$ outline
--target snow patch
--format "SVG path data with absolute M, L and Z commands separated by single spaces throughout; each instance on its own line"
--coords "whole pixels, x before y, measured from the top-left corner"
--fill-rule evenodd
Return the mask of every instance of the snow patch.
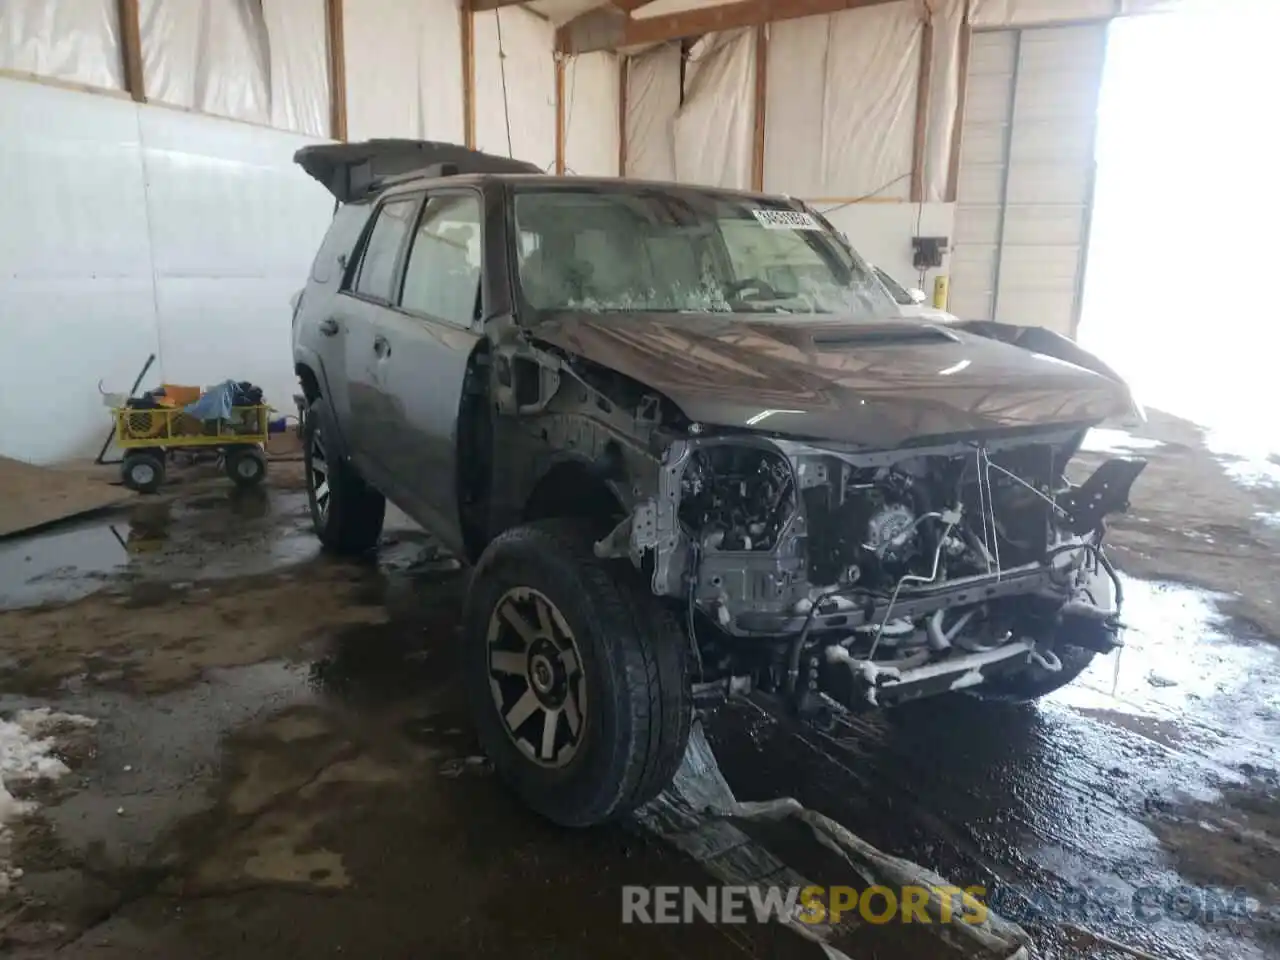
M 952 682 L 949 689 L 952 691 L 963 689 L 981 684 L 985 680 L 983 675 L 978 669 L 971 669 L 958 677 Z
M 1109 428 L 1094 428 L 1089 431 L 1080 447 L 1081 451 L 1103 453 L 1122 453 L 1159 448 L 1164 445 L 1161 441 L 1134 436 L 1126 431 Z
M 96 727 L 97 721 L 86 717 L 52 711 L 46 707 L 32 710 L 19 711 L 12 720 L 0 719 L 0 894 L 7 893 L 22 873 L 12 862 L 12 832 L 9 824 L 16 819 L 34 812 L 36 803 L 18 800 L 10 790 L 17 785 L 57 779 L 69 772 L 69 767 L 55 755 L 57 734 L 72 728 Z

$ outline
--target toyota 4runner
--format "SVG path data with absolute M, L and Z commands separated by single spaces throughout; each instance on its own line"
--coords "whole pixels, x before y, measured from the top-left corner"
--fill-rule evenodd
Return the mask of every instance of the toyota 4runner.
M 596 824 L 646 802 L 669 782 L 684 752 L 695 702 L 748 690 L 812 721 L 956 690 L 1001 698 L 1034 699 L 1074 679 L 1094 656 L 1118 646 L 1120 584 L 1102 548 L 1107 515 L 1124 509 L 1142 460 L 1110 459 L 1079 486 L 1063 473 L 1092 424 L 1139 413 L 1120 378 L 1069 340 L 1040 329 L 977 321 L 945 326 L 903 318 L 872 270 L 818 212 L 789 198 L 685 185 L 542 175 L 534 166 L 434 142 L 379 141 L 303 148 L 296 159 L 339 203 L 293 317 L 293 356 L 306 400 L 305 455 L 311 512 L 319 538 L 334 551 L 363 552 L 378 545 L 387 498 L 473 564 L 464 617 L 464 675 L 480 739 L 499 771 L 529 805 L 561 824 Z

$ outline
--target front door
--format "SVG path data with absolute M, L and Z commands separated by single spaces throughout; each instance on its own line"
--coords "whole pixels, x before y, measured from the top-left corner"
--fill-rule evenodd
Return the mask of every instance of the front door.
M 482 201 L 478 191 L 459 188 L 431 192 L 426 199 L 409 247 L 395 309 L 381 311 L 375 331 L 387 428 L 384 461 L 410 512 L 454 550 L 462 550 L 457 483 L 458 416 L 469 358 L 481 336 Z

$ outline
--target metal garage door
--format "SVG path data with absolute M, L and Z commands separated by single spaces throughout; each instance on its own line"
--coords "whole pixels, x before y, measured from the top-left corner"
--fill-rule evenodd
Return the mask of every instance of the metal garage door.
M 950 310 L 963 318 L 993 319 L 1046 327 L 1074 337 L 1078 323 L 1094 183 L 1094 146 L 1098 97 L 1105 54 L 1106 23 L 1078 26 L 974 32 L 972 40 L 960 162 L 954 247 L 951 259 Z

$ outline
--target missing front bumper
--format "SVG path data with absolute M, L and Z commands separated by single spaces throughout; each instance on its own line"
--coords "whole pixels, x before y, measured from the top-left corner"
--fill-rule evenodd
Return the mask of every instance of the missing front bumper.
M 819 686 L 824 693 L 849 708 L 892 706 L 912 700 L 977 686 L 996 676 L 1018 671 L 1034 664 L 1051 671 L 1062 667 L 1053 655 L 1038 652 L 1032 640 L 1012 642 L 991 651 L 958 654 L 913 668 L 899 670 L 880 663 L 856 659 L 843 646 L 826 647 L 818 673 Z

